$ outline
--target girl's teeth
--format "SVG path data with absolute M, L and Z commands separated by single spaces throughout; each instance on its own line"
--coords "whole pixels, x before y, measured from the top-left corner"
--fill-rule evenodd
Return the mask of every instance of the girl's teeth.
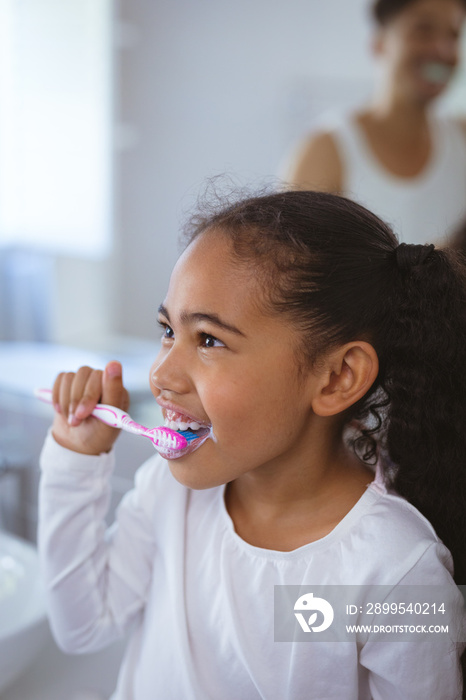
M 183 431 L 189 428 L 194 431 L 199 430 L 201 426 L 198 422 L 186 422 L 166 421 L 165 423 L 166 427 L 176 431 L 179 430 Z

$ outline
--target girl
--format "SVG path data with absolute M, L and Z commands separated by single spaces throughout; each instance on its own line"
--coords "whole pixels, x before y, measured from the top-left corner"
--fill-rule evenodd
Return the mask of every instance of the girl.
M 211 437 L 198 438 L 179 458 L 170 453 L 152 458 L 137 472 L 135 488 L 120 504 L 116 525 L 104 532 L 115 431 L 89 416 L 98 400 L 127 409 L 128 400 L 118 363 L 110 363 L 103 372 L 84 367 L 75 374 L 59 374 L 53 389 L 56 416 L 42 455 L 39 542 L 54 634 L 67 652 L 91 652 L 130 630 L 131 636 L 114 700 L 419 700 L 457 700 L 461 697 L 460 644 L 445 634 L 430 642 L 387 642 L 371 636 L 354 641 L 274 642 L 274 586 L 329 585 L 377 586 L 438 585 L 450 596 L 453 617 L 462 619 L 462 600 L 453 582 L 465 583 L 466 409 L 466 297 L 463 272 L 453 253 L 422 246 L 399 246 L 392 231 L 371 213 L 349 200 L 325 193 L 291 191 L 241 201 L 195 223 L 159 311 L 163 345 L 150 373 L 151 389 L 168 422 L 197 424 L 209 428 Z M 351 422 L 353 450 L 344 439 Z
M 449 85 L 459 63 L 460 41 L 466 7 L 465 0 L 376 0 L 371 3 L 375 29 L 372 46 L 380 69 L 376 91 L 369 103 L 349 114 L 341 115 L 318 128 L 301 144 L 285 176 L 286 180 L 296 186 L 342 193 L 358 201 L 387 221 L 393 222 L 402 240 L 412 243 L 434 242 L 453 232 L 466 215 L 464 195 L 466 188 L 466 123 L 462 120 L 436 117 L 433 112 L 436 103 Z

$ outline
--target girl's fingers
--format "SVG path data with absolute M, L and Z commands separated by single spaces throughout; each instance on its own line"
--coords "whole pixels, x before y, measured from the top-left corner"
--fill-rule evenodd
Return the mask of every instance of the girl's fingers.
M 63 380 L 64 373 L 60 373 L 56 378 L 52 390 L 52 400 L 54 408 L 58 413 L 61 413 L 60 396 L 60 389 L 62 378 Z
M 62 373 L 57 376 L 52 391 L 52 399 L 55 409 L 71 427 L 77 427 L 91 415 L 96 405 L 100 402 L 116 406 L 127 411 L 129 407 L 129 397 L 122 381 L 122 369 L 119 362 L 110 362 L 105 369 L 105 371 L 93 369 L 87 366 L 83 366 L 76 372 Z
M 72 417 L 68 419 L 71 425 L 76 426 L 91 415 L 95 407 L 100 400 L 102 395 L 102 370 L 93 370 L 88 367 L 82 367 L 77 374 L 73 386 L 71 397 L 71 405 L 73 409 Z
M 66 419 L 68 416 L 69 405 L 70 401 L 71 389 L 75 374 L 70 372 L 68 373 L 63 373 L 59 375 L 58 396 L 58 403 L 60 407 L 60 412 Z
M 92 413 L 96 405 L 101 402 L 110 403 L 126 411 L 129 404 L 128 395 L 122 383 L 121 364 L 114 362 L 108 364 L 105 372 L 85 366 L 80 368 L 76 373 L 61 373 L 55 381 L 52 391 L 52 399 L 57 412 L 52 429 L 52 433 L 55 439 L 62 447 L 85 454 L 99 454 L 110 450 L 118 434 L 118 430 L 105 425 L 97 420 L 86 420 Z

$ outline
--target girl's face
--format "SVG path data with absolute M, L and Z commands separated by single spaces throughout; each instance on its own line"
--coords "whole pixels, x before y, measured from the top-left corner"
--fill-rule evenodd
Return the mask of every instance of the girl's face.
M 417 0 L 401 11 L 381 30 L 376 43 L 377 52 L 384 58 L 386 67 L 392 76 L 396 89 L 401 91 L 406 95 L 422 102 L 428 102 L 442 93 L 448 84 L 459 61 L 459 52 L 460 36 L 465 13 L 460 0 Z
M 284 467 L 290 460 L 305 459 L 309 449 L 309 429 L 313 419 L 311 404 L 317 375 L 301 371 L 296 352 L 300 337 L 286 317 L 266 314 L 260 286 L 254 272 L 233 261 L 230 254 L 231 244 L 226 236 L 206 231 L 188 247 L 175 266 L 166 298 L 158 311 L 163 330 L 161 350 L 151 370 L 151 388 L 168 421 L 187 423 L 194 421 L 212 428 L 212 437 L 203 441 L 195 450 L 176 458 L 167 454 L 172 472 L 181 483 L 194 488 L 205 488 L 225 483 L 253 470 Z

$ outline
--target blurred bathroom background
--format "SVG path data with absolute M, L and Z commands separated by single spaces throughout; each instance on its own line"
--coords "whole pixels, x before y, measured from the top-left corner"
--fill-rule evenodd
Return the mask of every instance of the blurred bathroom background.
M 284 157 L 324 110 L 361 103 L 374 81 L 367 0 L 234 0 L 0 0 L 0 529 L 35 543 L 37 522 L 38 455 L 51 419 L 51 409 L 31 397 L 35 386 L 50 386 L 56 373 L 90 363 L 103 366 L 108 359 L 121 359 L 132 398 L 131 414 L 149 425 L 158 418 L 148 387 L 149 367 L 158 350 L 156 307 L 163 300 L 170 272 L 179 251 L 178 231 L 210 179 L 226 174 L 239 186 L 259 187 L 277 182 Z M 89 658 L 66 658 L 48 638 L 46 647 L 23 675 L 0 695 L 3 700 L 96 700 L 109 697 L 122 651 L 119 647 Z M 119 440 L 112 511 L 131 483 L 135 468 L 154 451 L 150 444 L 126 435 Z M 466 77 L 462 68 L 439 109 L 456 113 L 466 112 Z

